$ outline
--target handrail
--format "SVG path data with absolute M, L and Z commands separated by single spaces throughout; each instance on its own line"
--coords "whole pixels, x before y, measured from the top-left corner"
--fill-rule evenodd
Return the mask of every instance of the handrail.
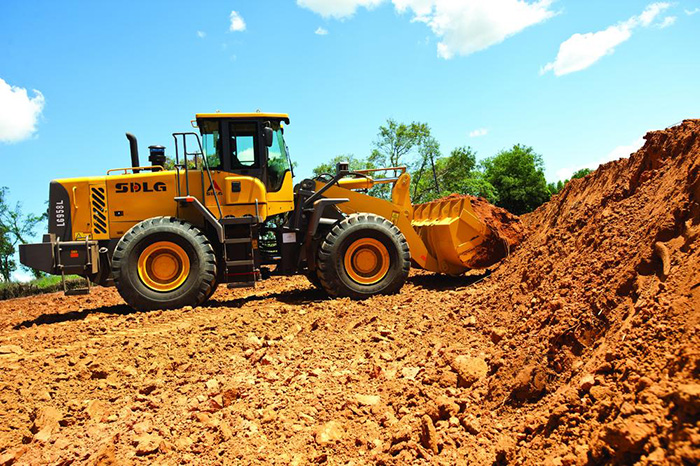
M 178 173 L 178 195 L 181 196 L 179 174 L 179 163 L 178 136 L 182 136 L 183 144 L 183 150 L 185 174 L 186 196 L 190 196 L 189 187 L 189 170 L 187 162 L 188 151 L 187 153 L 186 139 L 188 135 L 194 136 L 198 144 L 203 166 L 207 173 L 210 185 L 211 186 L 219 214 L 219 219 L 223 218 L 223 215 L 221 206 L 216 189 L 212 189 L 214 185 L 213 180 L 206 156 L 205 156 L 200 138 L 198 134 L 193 132 L 182 132 L 180 133 L 172 133 L 175 141 L 176 161 L 176 169 Z M 198 168 L 196 153 L 190 153 L 190 155 L 195 155 L 195 167 Z M 206 196 L 206 189 L 202 185 L 204 196 Z
M 406 172 L 407 168 L 406 166 L 400 166 L 396 167 L 392 167 L 380 168 L 369 169 L 353 170 L 354 172 L 367 174 L 365 173 L 367 173 L 383 171 L 401 171 L 402 174 Z
M 113 172 L 122 171 L 125 176 L 130 169 L 135 174 L 134 170 L 142 170 L 144 171 L 149 170 L 153 172 L 158 171 L 162 171 L 165 169 L 159 165 L 155 165 L 153 166 L 128 167 L 122 168 L 116 168 L 107 170 L 107 175 L 109 175 Z
M 374 184 L 384 184 L 393 183 L 399 180 L 399 177 L 393 177 L 391 178 L 370 178 Z

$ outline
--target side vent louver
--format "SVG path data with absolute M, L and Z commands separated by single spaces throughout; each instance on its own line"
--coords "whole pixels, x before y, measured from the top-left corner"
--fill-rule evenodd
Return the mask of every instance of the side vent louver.
M 92 231 L 94 239 L 100 239 L 107 238 L 108 229 L 106 211 L 107 213 L 105 189 L 103 186 L 92 186 L 91 189 L 92 224 Z

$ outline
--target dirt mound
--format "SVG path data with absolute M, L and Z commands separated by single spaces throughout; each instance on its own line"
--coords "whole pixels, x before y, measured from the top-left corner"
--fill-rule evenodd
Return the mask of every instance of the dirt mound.
M 519 449 L 508 450 L 506 458 L 534 463 L 545 451 L 555 463 L 615 462 L 627 465 L 638 461 L 650 463 L 697 463 L 699 459 L 697 399 L 688 393 L 699 389 L 698 324 L 700 317 L 700 241 L 700 120 L 688 120 L 679 126 L 647 134 L 645 146 L 629 158 L 606 164 L 582 180 L 572 180 L 556 198 L 522 219 L 532 232 L 520 249 L 493 277 L 500 290 L 483 295 L 481 305 L 491 309 L 508 336 L 493 353 L 499 364 L 489 383 L 488 400 L 501 406 L 524 407 L 530 413 L 515 430 L 520 438 Z
M 644 147 L 629 158 L 607 164 L 582 180 L 574 180 L 549 203 L 521 219 L 529 235 L 491 276 L 448 277 L 413 271 L 401 293 L 355 302 L 344 299 L 330 300 L 300 277 L 272 278 L 257 289 L 218 290 L 213 300 L 198 308 L 137 313 L 124 306 L 114 290 L 98 288 L 88 297 L 66 297 L 56 294 L 0 302 L 0 465 L 13 464 L 444 464 L 697 464 L 700 460 L 700 275 L 700 120 L 690 120 L 677 127 L 649 133 Z

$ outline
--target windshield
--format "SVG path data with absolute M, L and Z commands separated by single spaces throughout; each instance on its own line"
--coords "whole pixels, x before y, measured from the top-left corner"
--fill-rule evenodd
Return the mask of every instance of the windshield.
M 232 169 L 245 169 L 259 167 L 257 143 L 258 140 L 256 135 L 257 127 L 256 123 L 251 123 L 234 121 L 230 123 L 229 127 L 230 139 L 229 143 L 230 151 L 230 163 Z

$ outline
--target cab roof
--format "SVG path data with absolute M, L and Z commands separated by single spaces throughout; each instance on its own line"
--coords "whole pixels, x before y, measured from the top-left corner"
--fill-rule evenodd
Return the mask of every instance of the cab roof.
M 268 113 L 256 112 L 254 113 L 206 113 L 196 114 L 196 119 L 256 119 L 277 120 L 282 121 L 287 124 L 289 124 L 289 118 L 288 114 L 280 113 Z

